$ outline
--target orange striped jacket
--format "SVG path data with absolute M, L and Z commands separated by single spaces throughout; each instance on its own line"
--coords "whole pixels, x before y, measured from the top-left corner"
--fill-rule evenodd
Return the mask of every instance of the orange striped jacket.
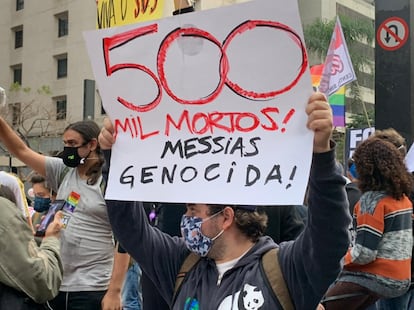
M 412 231 L 412 205 L 410 200 L 405 196 L 398 201 L 382 192 L 365 192 L 354 208 L 354 223 L 355 233 L 352 244 L 345 257 L 345 264 L 341 279 L 357 283 L 383 296 L 392 297 L 400 295 L 408 289 L 411 279 L 411 259 L 413 242 Z

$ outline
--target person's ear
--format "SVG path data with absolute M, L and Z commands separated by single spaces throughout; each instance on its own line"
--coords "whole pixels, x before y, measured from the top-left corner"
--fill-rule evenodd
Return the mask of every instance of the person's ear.
M 223 210 L 223 215 L 224 219 L 223 226 L 223 230 L 225 230 L 229 228 L 234 222 L 235 212 L 233 208 L 229 207 L 225 207 Z
M 89 143 L 91 150 L 91 151 L 95 151 L 97 149 L 98 145 L 98 140 L 95 138 L 94 138 L 90 140 Z

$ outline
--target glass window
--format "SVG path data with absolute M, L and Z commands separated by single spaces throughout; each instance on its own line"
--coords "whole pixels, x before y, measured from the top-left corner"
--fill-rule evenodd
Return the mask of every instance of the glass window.
M 22 85 L 22 67 L 20 66 L 18 67 L 13 68 L 13 83 L 19 83 L 17 84 Z
M 18 11 L 24 9 L 24 0 L 16 0 L 16 11 Z
M 56 120 L 64 120 L 66 119 L 67 105 L 67 100 L 65 95 L 64 97 L 62 97 L 55 99 L 56 105 Z
M 21 28 L 16 30 L 15 29 L 14 35 L 15 33 L 15 47 L 16 49 L 22 47 L 23 45 L 23 29 Z
M 57 78 L 63 78 L 67 76 L 67 58 L 66 56 L 63 58 L 58 58 L 57 61 Z
M 58 17 L 58 37 L 68 36 L 68 19 L 67 15 L 65 16 Z

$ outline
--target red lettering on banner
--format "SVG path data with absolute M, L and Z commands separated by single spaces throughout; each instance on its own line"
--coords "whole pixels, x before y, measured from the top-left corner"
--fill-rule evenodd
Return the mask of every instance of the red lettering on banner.
M 225 84 L 238 96 L 252 100 L 268 100 L 291 90 L 298 82 L 306 70 L 308 64 L 308 60 L 305 47 L 299 35 L 292 29 L 286 25 L 274 21 L 250 20 L 242 23 L 232 30 L 222 44 L 211 34 L 206 31 L 194 27 L 184 28 L 178 28 L 169 33 L 161 42 L 157 56 L 157 70 L 158 76 L 147 67 L 143 65 L 135 63 L 119 63 L 114 65 L 110 65 L 110 51 L 120 47 L 137 38 L 150 34 L 156 33 L 158 29 L 157 23 L 131 30 L 109 37 L 103 38 L 104 56 L 104 60 L 106 68 L 106 73 L 108 77 L 119 70 L 128 69 L 136 69 L 144 72 L 150 76 L 154 81 L 156 85 L 158 93 L 152 102 L 144 105 L 137 105 L 120 96 L 117 98 L 119 102 L 129 109 L 139 112 L 147 112 L 154 109 L 160 102 L 162 97 L 162 88 L 175 101 L 182 104 L 207 104 L 216 99 L 220 94 Z M 259 92 L 244 89 L 228 78 L 228 73 L 230 69 L 230 61 L 227 56 L 226 52 L 231 42 L 237 35 L 241 35 L 247 31 L 258 27 L 269 27 L 281 31 L 287 32 L 289 37 L 297 45 L 301 52 L 302 57 L 299 71 L 292 81 L 278 89 L 273 90 L 266 92 Z M 219 48 L 221 52 L 219 71 L 220 79 L 214 91 L 207 95 L 201 98 L 191 99 L 186 99 L 180 98 L 170 89 L 164 67 L 168 50 L 172 44 L 182 36 L 203 38 L 211 42 Z
M 114 124 L 115 132 L 114 137 L 115 135 L 115 139 L 120 131 L 124 132 L 128 132 L 130 133 L 132 138 L 137 138 L 139 136 L 140 140 L 144 140 L 152 136 L 160 134 L 159 133 L 159 131 L 155 131 L 145 134 L 142 127 L 141 120 L 139 116 L 135 117 L 137 118 L 125 118 L 123 122 L 119 119 L 115 119 Z
M 268 107 L 261 110 L 262 114 L 266 117 L 266 119 L 270 121 L 271 126 L 267 126 L 262 124 L 262 128 L 269 131 L 274 131 L 278 129 L 279 128 L 277 124 L 274 120 L 268 113 L 273 112 L 278 114 L 279 113 L 279 109 L 275 107 Z
M 165 120 L 164 136 L 170 136 L 171 130 L 176 129 L 176 131 L 187 132 L 191 134 L 201 135 L 206 133 L 215 134 L 220 132 L 231 133 L 239 132 L 242 133 L 249 133 L 261 128 L 266 131 L 278 131 L 279 127 L 278 123 L 276 119 L 279 115 L 279 109 L 275 107 L 268 107 L 261 110 L 259 116 L 250 112 L 214 112 L 204 113 L 200 112 L 192 114 L 187 110 L 183 110 L 178 118 L 166 113 Z M 115 129 L 115 137 L 120 132 L 129 133 L 132 138 L 137 138 L 144 140 L 160 134 L 160 130 L 145 132 L 141 117 L 136 115 L 136 117 L 126 118 L 123 120 L 115 119 L 114 123 Z M 296 111 L 291 108 L 281 123 L 285 126 L 281 130 L 282 133 L 286 131 L 286 126 Z M 260 120 L 260 116 L 264 116 L 264 120 Z
M 260 127 L 267 131 L 277 131 L 279 128 L 277 121 L 269 114 L 272 113 L 279 114 L 279 109 L 275 107 L 266 107 L 259 112 L 270 122 L 270 125 L 264 124 L 258 116 L 250 112 L 221 112 L 197 113 L 191 116 L 188 110 L 184 110 L 179 117 L 177 123 L 169 113 L 166 117 L 165 135 L 169 136 L 172 128 L 182 131 L 184 129 L 193 134 L 203 134 L 208 131 L 212 134 L 218 131 L 223 131 L 228 133 L 241 132 L 252 132 Z M 291 109 L 288 114 L 284 119 L 282 123 L 286 125 L 296 110 Z M 282 131 L 283 133 L 286 129 L 284 127 Z
M 295 109 L 292 108 L 285 117 L 282 122 L 282 124 L 285 124 L 283 125 L 287 124 L 287 123 L 295 112 Z M 286 132 L 284 131 L 287 129 L 283 128 L 281 130 L 282 132 Z
M 109 54 L 110 50 L 117 48 L 138 37 L 158 32 L 158 24 L 152 24 L 144 27 L 138 28 L 115 35 L 111 37 L 107 37 L 103 38 L 104 59 L 107 76 L 110 76 L 120 70 L 125 69 L 136 69 L 147 73 L 155 82 L 158 88 L 158 94 L 152 102 L 146 105 L 140 106 L 135 105 L 118 95 L 118 101 L 126 107 L 131 110 L 139 112 L 145 112 L 153 109 L 160 103 L 162 95 L 159 81 L 155 74 L 148 68 L 146 66 L 134 63 L 121 63 L 113 65 L 110 65 L 109 59 Z

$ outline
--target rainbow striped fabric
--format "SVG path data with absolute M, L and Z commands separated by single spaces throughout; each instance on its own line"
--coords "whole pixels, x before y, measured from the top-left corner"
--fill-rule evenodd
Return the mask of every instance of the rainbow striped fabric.
M 339 90 L 327 98 L 329 102 L 333 111 L 333 118 L 334 126 L 339 127 L 345 127 L 345 86 L 343 86 L 338 89 Z M 312 81 L 312 84 L 315 90 L 318 89 L 322 75 L 324 64 L 319 64 L 321 65 L 316 65 L 311 67 L 310 69 Z

